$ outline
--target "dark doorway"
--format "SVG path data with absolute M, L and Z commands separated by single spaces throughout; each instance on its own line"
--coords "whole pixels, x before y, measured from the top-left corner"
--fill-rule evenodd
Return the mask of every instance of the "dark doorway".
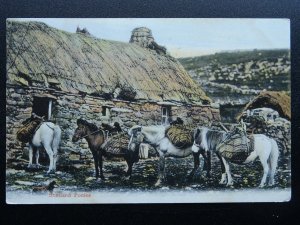
M 49 99 L 47 98 L 38 97 L 34 97 L 33 102 L 32 112 L 42 117 L 43 115 L 46 120 L 48 119 L 49 102 Z
M 220 105 L 220 111 L 221 121 L 227 123 L 237 123 L 236 118 L 240 112 L 241 112 L 245 105 L 239 105 L 223 104 L 225 105 Z

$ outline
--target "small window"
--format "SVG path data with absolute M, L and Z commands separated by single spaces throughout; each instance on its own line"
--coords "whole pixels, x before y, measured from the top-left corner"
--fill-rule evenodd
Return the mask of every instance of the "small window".
M 110 117 L 110 108 L 106 106 L 102 106 L 102 116 L 106 117 Z
M 163 106 L 165 107 L 162 107 L 162 124 L 169 124 L 169 121 L 171 109 L 170 107 Z
M 107 114 L 107 112 L 106 112 L 108 108 L 106 106 L 102 106 L 102 116 L 106 116 Z
M 39 116 L 44 117 L 44 119 L 49 120 L 51 119 L 52 113 L 52 109 L 53 99 L 48 98 L 44 97 L 34 97 L 33 102 L 32 112 L 38 115 Z

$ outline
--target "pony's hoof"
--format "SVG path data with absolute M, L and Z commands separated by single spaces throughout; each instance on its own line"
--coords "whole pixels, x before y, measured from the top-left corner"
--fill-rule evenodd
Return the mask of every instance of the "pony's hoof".
M 188 174 L 185 180 L 187 181 L 191 181 L 195 178 L 196 172 L 193 172 L 193 171 L 189 174 Z
M 155 184 L 155 185 L 153 186 L 158 187 L 162 186 L 162 184 L 161 180 L 158 180 Z
M 28 164 L 27 167 L 28 169 L 33 168 L 33 164 Z
M 225 185 L 228 187 L 229 187 L 233 186 L 233 182 L 229 182 Z
M 48 175 L 55 174 L 55 170 L 49 170 L 45 173 Z
M 35 167 L 39 169 L 43 167 L 42 166 L 41 164 L 36 164 Z
M 226 180 L 220 180 L 219 184 L 222 185 L 226 184 L 227 183 Z
M 193 181 L 194 177 L 195 176 L 188 176 L 185 180 L 186 182 L 190 182 Z
M 131 176 L 125 176 L 123 179 L 123 180 L 128 181 L 131 179 Z
M 106 181 L 104 179 L 100 178 L 96 178 L 95 182 L 98 183 L 104 183 Z
M 272 181 L 271 179 L 268 183 L 268 186 L 271 187 L 275 185 L 274 178 Z

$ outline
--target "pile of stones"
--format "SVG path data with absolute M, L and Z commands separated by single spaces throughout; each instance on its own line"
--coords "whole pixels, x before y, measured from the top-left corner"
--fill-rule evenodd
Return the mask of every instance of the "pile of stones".
M 254 116 L 250 116 L 246 118 L 245 122 L 247 122 L 250 124 L 247 128 L 249 133 L 260 134 L 264 134 L 271 138 L 275 139 L 279 147 L 281 153 L 285 154 L 290 154 L 291 150 L 291 125 L 290 121 L 287 120 L 279 117 L 274 121 L 266 121 L 261 118 L 262 117 Z

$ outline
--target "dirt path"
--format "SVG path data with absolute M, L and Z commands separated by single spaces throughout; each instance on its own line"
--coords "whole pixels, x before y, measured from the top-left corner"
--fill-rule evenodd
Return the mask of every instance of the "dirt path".
M 46 168 L 30 170 L 27 170 L 24 162 L 20 163 L 17 168 L 7 168 L 6 175 L 6 183 L 7 191 L 24 190 L 28 191 L 32 190 L 34 186 L 45 185 L 50 181 L 55 179 L 58 185 L 60 190 L 80 190 L 84 191 L 95 190 L 127 190 L 144 191 L 157 189 L 154 185 L 157 178 L 157 157 L 144 160 L 140 160 L 133 168 L 133 172 L 131 180 L 125 180 L 124 178 L 126 167 L 126 163 L 122 161 L 104 161 L 104 171 L 105 181 L 96 181 L 93 175 L 94 173 L 93 164 L 87 165 L 74 165 L 62 168 L 58 167 L 56 174 L 45 175 Z M 166 182 L 164 186 L 170 190 L 212 190 L 254 188 L 258 187 L 262 174 L 262 167 L 259 161 L 256 161 L 250 165 L 244 166 L 231 165 L 231 169 L 234 180 L 234 186 L 229 188 L 219 184 L 219 180 L 221 176 L 220 165 L 218 159 L 213 156 L 212 165 L 212 178 L 206 178 L 205 173 L 201 173 L 201 167 L 197 172 L 193 180 L 190 181 L 186 179 L 193 166 L 193 156 L 182 159 L 168 158 L 166 161 Z M 286 188 L 291 187 L 289 158 L 280 158 L 278 170 L 275 176 L 275 188 Z

